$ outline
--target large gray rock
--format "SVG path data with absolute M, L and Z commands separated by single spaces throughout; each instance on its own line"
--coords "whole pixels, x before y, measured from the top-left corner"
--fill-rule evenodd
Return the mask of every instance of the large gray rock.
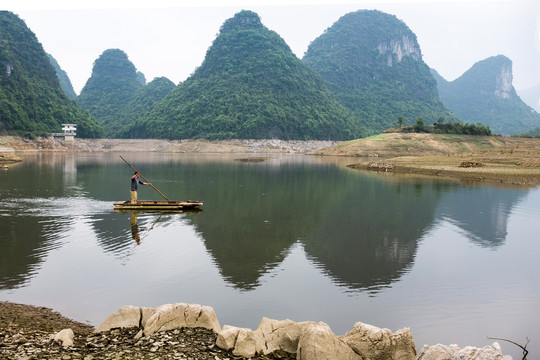
M 214 311 L 211 307 L 194 304 L 179 303 L 175 304 L 168 304 L 157 307 L 154 313 L 146 322 L 144 328 L 144 336 L 148 336 L 156 332 L 182 328 L 187 327 L 201 327 L 209 329 L 219 334 L 221 328 Z
M 234 349 L 240 328 L 228 325 L 224 325 L 217 337 L 216 341 L 216 345 L 220 348 L 226 350 L 230 350 Z
M 297 323 L 289 319 L 283 320 L 275 320 L 263 317 L 256 331 L 263 340 L 263 346 L 262 353 L 266 355 L 279 351 L 283 351 L 292 354 L 296 354 L 298 346 L 299 339 L 304 327 L 310 324 L 315 324 L 315 322 L 305 322 Z
M 246 357 L 251 357 L 257 354 L 262 354 L 266 355 L 277 352 L 284 352 L 296 355 L 300 336 L 305 326 L 317 323 L 309 322 L 296 323 L 291 320 L 275 320 L 263 317 L 258 327 L 255 331 L 248 329 L 225 325 L 219 334 L 216 341 L 216 345 L 221 348 L 227 350 L 233 350 L 234 355 Z
M 362 358 L 358 355 L 342 340 L 335 335 L 327 324 L 321 322 L 314 324 L 314 323 L 305 325 L 299 339 L 297 353 L 297 360 L 362 360 Z
M 232 350 L 234 355 L 249 358 L 257 354 L 262 353 L 264 346 L 264 341 L 259 333 L 247 328 L 242 328 L 226 325 L 225 325 L 217 336 L 216 345 L 222 349 L 227 350 Z
M 358 322 L 353 327 L 342 339 L 353 349 L 355 353 L 365 359 L 376 360 L 416 360 L 416 353 L 415 344 L 410 330 L 407 328 L 399 330 L 393 333 L 388 329 L 379 328 L 374 326 Z
M 142 328 L 144 328 L 149 319 L 155 314 L 156 310 L 155 308 L 142 307 L 141 309 L 140 307 L 141 313 L 141 319 L 140 324 Z
M 73 346 L 74 333 L 71 329 L 67 328 L 69 329 L 64 329 L 54 335 L 54 338 L 53 338 L 56 343 L 60 344 L 65 348 Z
M 262 352 L 262 349 L 264 345 L 262 339 L 259 334 L 255 332 L 250 329 L 244 328 L 240 328 L 237 337 L 234 349 L 233 354 L 237 356 L 241 356 L 245 358 L 250 358 L 257 354 Z
M 510 356 L 502 354 L 502 350 L 500 346 L 496 341 L 491 345 L 489 345 L 482 348 L 478 348 L 469 346 L 462 349 L 455 345 L 445 345 L 439 344 L 431 346 L 425 345 L 420 352 L 417 360 L 513 360 Z
M 135 307 L 131 305 L 126 305 L 121 308 L 115 313 L 111 314 L 105 321 L 96 328 L 94 332 L 97 333 L 106 331 L 117 328 L 124 328 L 139 327 L 141 320 L 141 310 L 139 307 Z

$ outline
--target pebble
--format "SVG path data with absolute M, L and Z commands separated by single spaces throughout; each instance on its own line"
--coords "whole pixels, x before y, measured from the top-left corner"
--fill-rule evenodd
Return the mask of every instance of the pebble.
M 214 345 L 217 337 L 213 331 L 202 328 L 186 328 L 157 333 L 148 338 L 134 339 L 139 329 L 133 328 L 109 331 L 101 334 L 75 334 L 74 345 L 66 349 L 51 339 L 52 333 L 19 329 L 0 329 L 0 359 L 17 360 L 53 359 L 58 360 L 129 360 L 156 359 L 165 360 L 169 359 L 216 360 L 245 359 L 233 355 L 232 352 L 223 350 Z M 250 359 L 257 360 L 263 360 L 274 359 L 274 357 L 260 355 Z M 289 357 L 278 357 L 283 360 L 292 360 L 297 358 L 292 353 Z

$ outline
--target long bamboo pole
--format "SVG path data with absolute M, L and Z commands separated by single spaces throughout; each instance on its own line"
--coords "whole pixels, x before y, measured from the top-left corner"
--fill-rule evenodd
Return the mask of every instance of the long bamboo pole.
M 140 174 L 143 179 L 148 183 L 162 196 L 168 201 L 171 201 L 162 193 L 151 183 L 137 170 L 127 161 L 121 156 L 119 157 L 136 172 Z

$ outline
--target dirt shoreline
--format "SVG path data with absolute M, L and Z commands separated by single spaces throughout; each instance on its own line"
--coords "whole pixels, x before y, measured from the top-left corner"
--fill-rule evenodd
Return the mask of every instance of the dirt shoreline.
M 369 138 L 345 142 L 329 148 L 320 149 L 310 153 L 311 155 L 328 156 L 355 156 L 359 159 L 346 166 L 350 168 L 388 173 L 405 173 L 458 179 L 467 182 L 482 182 L 533 187 L 540 184 L 540 138 L 509 138 L 496 136 L 445 135 L 389 133 Z
M 322 148 L 334 146 L 339 142 L 314 140 L 306 141 L 292 140 L 288 141 L 275 139 L 258 140 L 240 139 L 212 141 L 202 140 L 172 140 L 150 139 L 83 139 L 75 138 L 74 144 L 65 144 L 64 139 L 55 137 L 28 139 L 11 136 L 0 136 L 0 153 L 6 153 L 11 154 L 32 152 L 146 152 L 193 153 L 297 153 L 304 154 Z

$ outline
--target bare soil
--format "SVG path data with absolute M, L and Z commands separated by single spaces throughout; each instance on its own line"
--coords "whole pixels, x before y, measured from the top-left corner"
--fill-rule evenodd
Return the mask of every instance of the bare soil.
M 351 168 L 387 172 L 421 174 L 425 175 L 449 177 L 467 181 L 478 181 L 535 186 L 540 184 L 540 138 L 511 138 L 496 136 L 443 135 L 427 134 L 416 134 L 388 133 L 364 139 L 341 143 L 335 146 L 321 149 L 311 152 L 312 155 L 364 158 L 360 161 L 352 159 L 347 166 Z M 472 163 L 477 166 L 465 166 Z

